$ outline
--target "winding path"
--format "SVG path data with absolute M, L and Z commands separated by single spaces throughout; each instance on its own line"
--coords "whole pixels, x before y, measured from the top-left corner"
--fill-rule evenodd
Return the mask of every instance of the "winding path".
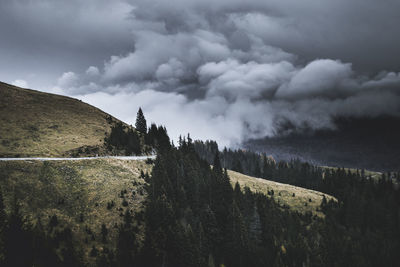
M 103 159 L 110 159 L 131 160 L 138 160 L 155 159 L 157 155 L 152 155 L 148 156 L 104 156 L 90 157 L 70 158 L 56 158 L 42 157 L 22 158 L 0 158 L 0 161 L 35 161 L 33 160 L 42 161 L 75 161 L 82 160 Z

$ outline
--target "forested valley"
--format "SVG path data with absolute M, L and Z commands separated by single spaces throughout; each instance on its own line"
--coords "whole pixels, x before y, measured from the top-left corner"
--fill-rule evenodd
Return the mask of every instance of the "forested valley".
M 101 249 L 93 247 L 90 254 L 97 266 L 378 266 L 398 266 L 400 244 L 400 193 L 396 184 L 385 174 L 376 180 L 366 176 L 364 171 L 352 172 L 341 169 L 325 169 L 296 161 L 275 163 L 273 159 L 248 152 L 224 150 L 220 153 L 215 143 L 193 142 L 189 136 L 180 140 L 176 147 L 170 143 L 165 128 L 152 126 L 151 135 L 146 137 L 147 143 L 157 144 L 158 154 L 151 174 L 141 173 L 147 182 L 146 189 L 148 195 L 143 213 L 133 214 L 127 209 L 123 216 L 123 222 L 118 226 L 118 235 L 115 247 L 108 243 L 107 228 L 103 227 L 100 235 L 104 245 Z M 39 222 L 34 225 L 20 213 L 17 198 L 7 214 L 1 197 L 0 199 L 1 259 L 4 266 L 76 266 L 83 265 L 80 249 L 75 243 L 71 229 L 59 225 L 56 217 L 51 219 L 48 225 L 43 225 Z M 320 209 L 325 213 L 325 218 L 288 210 L 274 201 L 274 191 L 267 196 L 251 192 L 247 187 L 241 188 L 238 184 L 232 189 L 226 168 L 281 182 L 290 183 L 332 194 L 338 201 L 323 200 Z M 141 225 L 145 226 L 144 237 L 138 232 Z

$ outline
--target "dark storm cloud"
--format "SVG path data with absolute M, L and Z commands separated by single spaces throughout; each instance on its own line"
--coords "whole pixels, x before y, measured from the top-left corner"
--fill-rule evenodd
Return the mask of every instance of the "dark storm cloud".
M 69 70 L 82 71 L 90 64 L 95 65 L 100 65 L 112 55 L 121 53 L 133 47 L 132 37 L 130 33 L 131 25 L 126 19 L 130 14 L 132 7 L 127 3 L 120 1 L 92 0 L 83 1 L 73 0 L 69 1 L 59 0 L 39 0 L 35 1 L 25 0 L 14 0 L 12 1 L 0 1 L 0 59 L 2 63 L 0 67 L 1 79 L 12 79 L 21 78 L 30 80 L 41 87 L 48 85 L 50 81 L 47 79 L 53 79 L 62 72 Z
M 212 138 L 224 145 L 235 145 L 249 138 L 258 138 L 279 132 L 279 125 L 289 122 L 296 128 L 335 128 L 332 118 L 336 116 L 378 116 L 383 114 L 400 115 L 400 62 L 396 50 L 400 43 L 396 27 L 400 21 L 396 11 L 400 6 L 398 1 L 388 0 L 383 3 L 367 0 L 344 1 L 312 0 L 297 1 L 293 0 L 252 0 L 246 1 L 228 0 L 110 1 L 20 1 L 0 4 L 1 31 L 8 39 L 1 45 L 0 56 L 5 57 L 9 51 L 20 52 L 16 65 L 21 66 L 25 61 L 24 57 L 33 53 L 40 63 L 41 73 L 64 67 L 51 90 L 61 93 L 79 97 L 129 122 L 133 123 L 137 107 L 142 106 L 149 120 L 166 124 L 174 138 L 181 133 L 190 132 L 197 138 Z M 14 77 L 15 84 L 32 84 L 28 77 Z M 41 51 L 48 46 L 49 52 Z
M 227 34 L 232 34 L 237 30 L 242 30 L 260 37 L 267 44 L 278 47 L 297 55 L 308 61 L 318 58 L 332 58 L 354 63 L 356 69 L 371 72 L 377 72 L 383 69 L 389 69 L 395 71 L 400 71 L 399 59 L 392 56 L 397 54 L 400 41 L 400 37 L 398 27 L 400 20 L 398 13 L 400 9 L 400 1 L 392 0 L 381 2 L 373 0 L 355 0 L 351 1 L 341 0 L 334 1 L 328 0 L 305 0 L 301 1 L 293 0 L 270 0 L 266 1 L 254 0 L 245 1 L 235 0 L 209 1 L 190 1 L 173 0 L 171 1 L 136 1 L 137 6 L 142 7 L 142 11 L 137 16 L 142 19 L 164 22 L 170 32 L 195 29 L 199 27 L 210 29 Z

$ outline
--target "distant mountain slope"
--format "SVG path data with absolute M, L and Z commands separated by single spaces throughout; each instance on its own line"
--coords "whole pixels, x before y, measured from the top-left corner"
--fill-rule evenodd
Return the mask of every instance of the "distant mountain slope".
M 293 133 L 276 137 L 249 141 L 244 147 L 254 151 L 264 152 L 272 156 L 278 160 L 289 160 L 295 158 L 310 162 L 317 165 L 323 165 L 354 168 L 363 168 L 376 171 L 400 171 L 400 118 L 392 117 L 377 117 L 379 118 L 338 119 L 336 122 L 338 129 L 334 131 L 322 130 L 314 132 L 302 133 Z
M 102 153 L 105 134 L 110 131 L 111 126 L 107 119 L 109 115 L 102 111 L 90 105 L 73 98 L 31 90 L 24 89 L 0 82 L 0 157 L 37 156 L 61 156 L 70 155 L 81 148 L 81 150 L 90 150 L 93 154 Z

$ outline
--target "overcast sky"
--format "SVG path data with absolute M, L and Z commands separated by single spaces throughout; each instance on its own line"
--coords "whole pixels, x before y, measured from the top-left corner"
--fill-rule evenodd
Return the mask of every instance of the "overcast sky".
M 298 129 L 309 127 L 316 129 L 336 127 L 331 120 L 335 116 L 377 116 L 386 114 L 400 116 L 400 15 L 400 0 L 377 0 L 246 0 L 163 0 L 85 0 L 15 0 L 0 2 L 0 80 L 24 87 L 76 97 L 96 106 L 129 123 L 134 124 L 137 109 L 141 105 L 149 122 L 165 124 L 172 138 L 190 132 L 194 138 L 215 139 L 222 145 L 235 146 L 248 139 L 274 135 L 282 129 L 282 125 L 290 125 Z

